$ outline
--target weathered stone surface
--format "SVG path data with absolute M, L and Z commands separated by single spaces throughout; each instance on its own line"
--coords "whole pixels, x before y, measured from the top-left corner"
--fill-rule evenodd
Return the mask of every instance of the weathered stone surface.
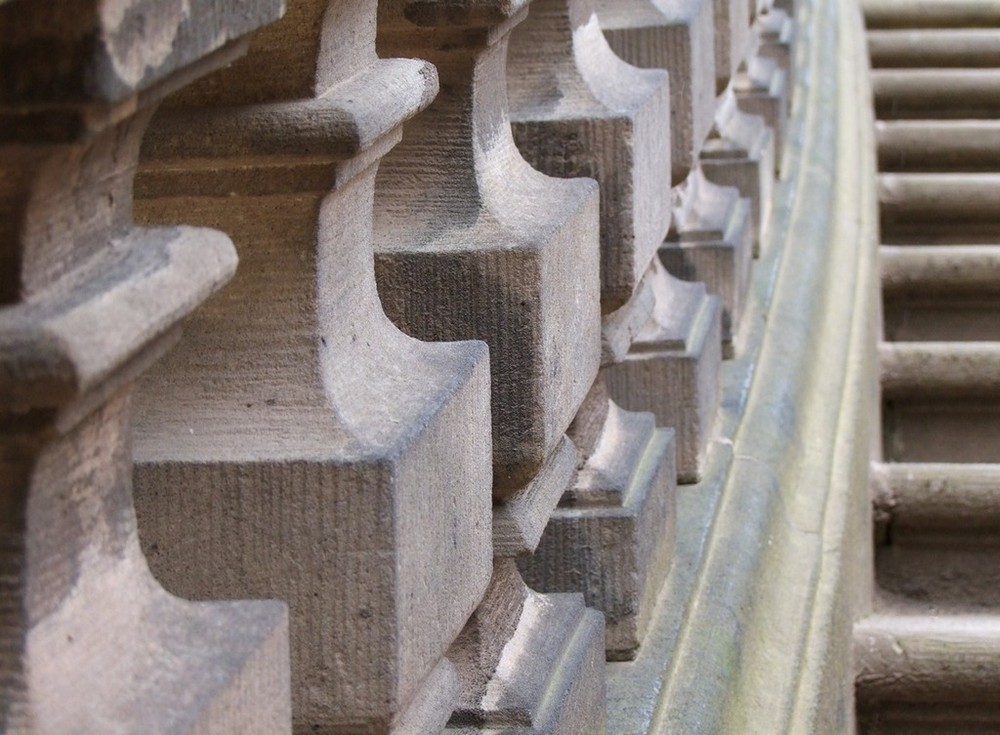
M 571 440 L 565 436 L 533 479 L 503 502 L 495 504 L 493 510 L 493 542 L 494 554 L 498 557 L 508 558 L 532 553 L 538 544 L 560 497 L 572 487 L 575 480 L 578 456 Z
M 715 63 L 716 93 L 720 94 L 724 91 L 738 71 L 746 62 L 751 40 L 750 21 L 745 0 L 713 0 L 715 12 L 715 41 L 714 45 Z
M 998 20 L 995 3 L 991 0 L 861 0 L 861 5 L 867 27 L 880 29 L 893 28 L 946 28 L 950 29 L 970 27 L 998 27 Z
M 656 429 L 653 414 L 625 412 L 609 400 L 603 379 L 599 380 L 570 430 L 579 455 L 580 470 L 571 489 L 564 493 L 534 554 L 518 561 L 529 587 L 546 592 L 582 592 L 588 605 L 602 611 L 606 617 L 606 656 L 610 661 L 634 658 L 647 629 L 655 600 L 670 567 L 674 539 L 676 471 L 673 429 Z
M 493 377 L 494 577 L 489 591 L 449 654 L 459 670 L 463 693 L 448 729 L 473 732 L 598 733 L 604 728 L 603 619 L 577 596 L 540 595 L 526 589 L 511 557 L 534 550 L 551 512 L 575 474 L 575 451 L 564 435 L 595 377 L 600 359 L 600 276 L 597 185 L 593 180 L 551 178 L 532 169 L 516 149 L 509 125 L 505 71 L 508 35 L 527 10 L 524 5 L 497 6 L 477 1 L 451 6 L 384 3 L 380 8 L 379 42 L 382 53 L 421 56 L 437 64 L 443 92 L 428 109 L 407 125 L 402 143 L 387 156 L 380 170 L 376 195 L 377 273 L 380 294 L 388 314 L 407 332 L 426 339 L 482 338 L 489 343 Z
M 898 341 L 971 342 L 1000 341 L 1000 247 L 992 245 L 950 245 L 880 246 L 884 311 L 884 335 L 887 340 Z
M 737 74 L 733 82 L 733 87 L 740 109 L 745 113 L 761 116 L 774 133 L 775 156 L 775 174 L 780 173 L 783 159 L 788 110 L 788 85 L 786 73 L 771 59 L 755 55 L 748 62 L 746 71 Z
M 977 171 L 1000 170 L 1000 120 L 938 120 L 883 120 L 876 123 L 880 169 L 884 172 L 955 171 L 970 172 Z
M 648 316 L 623 360 L 605 367 L 611 399 L 627 411 L 652 411 L 658 426 L 673 427 L 676 433 L 678 482 L 691 483 L 700 478 L 719 396 L 718 385 L 721 356 L 721 308 L 717 297 L 706 295 L 704 284 L 684 282 L 670 276 L 658 259 L 654 260 L 632 303 L 622 309 L 634 306 Z M 628 314 L 608 316 L 627 320 Z
M 765 58 L 772 59 L 785 72 L 789 108 L 791 107 L 797 79 L 797 73 L 795 65 L 795 22 L 785 11 L 773 8 L 759 16 L 754 24 L 753 29 L 756 52 Z
M 601 33 L 592 0 L 534 0 L 528 18 L 513 31 L 507 65 L 513 133 L 520 151 L 535 168 L 551 176 L 591 176 L 600 183 L 601 271 L 601 304 L 605 314 L 628 302 L 669 226 L 671 200 L 664 184 L 670 172 L 669 88 L 667 74 L 661 70 L 639 70 L 616 58 Z
M 160 96 L 239 53 L 231 41 L 280 15 L 280 2 L 262 2 L 238 11 L 235 3 L 205 2 L 160 8 L 143 3 L 99 2 L 63 7 L 37 1 L 0 6 L 0 247 L 3 275 L 0 295 L 0 502 L 6 510 L 0 515 L 0 730 L 16 734 L 289 732 L 287 609 L 279 602 L 190 603 L 167 594 L 151 576 L 139 547 L 131 490 L 130 405 L 135 379 L 177 341 L 179 322 L 232 275 L 236 260 L 230 241 L 220 233 L 195 227 L 138 228 L 131 221 L 131 189 L 139 142 Z
M 683 280 L 704 283 L 708 292 L 719 295 L 722 305 L 722 327 L 723 357 L 733 357 L 749 280 L 754 236 L 750 214 L 750 200 L 743 198 L 735 188 L 717 186 L 706 179 L 698 168 L 682 186 L 675 189 L 675 203 L 673 224 L 660 252 L 660 257 L 669 273 Z
M 184 68 L 265 24 L 274 21 L 284 12 L 284 2 L 273 0 L 171 0 L 163 3 L 150 0 L 82 0 L 73 3 L 11 2 L 0 8 L 0 66 L 6 70 L 0 81 L 0 104 L 39 108 L 33 122 L 48 123 L 35 133 L 52 132 L 63 125 L 62 133 L 80 132 L 82 105 L 119 103 L 168 79 L 173 87 L 185 83 Z M 58 113 L 39 109 L 52 104 L 68 105 Z
M 598 0 L 598 11 L 601 27 L 613 51 L 628 63 L 645 68 L 665 68 L 670 75 L 671 103 L 672 185 L 680 185 L 697 162 L 699 152 L 711 128 L 715 104 L 714 0 Z
M 423 344 L 397 331 L 381 310 L 373 270 L 373 207 L 376 170 L 381 156 L 399 140 L 401 122 L 427 105 L 437 89 L 436 75 L 426 61 L 375 58 L 374 2 L 298 0 L 272 33 L 256 41 L 247 58 L 175 101 L 150 132 L 137 211 L 148 220 L 168 221 L 184 215 L 231 232 L 243 262 L 231 288 L 193 321 L 185 343 L 143 386 L 136 437 L 142 535 L 156 573 L 172 588 L 200 598 L 254 593 L 288 600 L 291 616 L 295 732 L 433 732 L 442 728 L 456 701 L 458 683 L 452 666 L 442 658 L 485 591 L 491 573 L 489 372 L 483 343 Z M 177 491 L 198 488 L 188 502 Z
M 1000 66 L 1000 28 L 965 28 L 959 29 L 891 29 L 878 31 L 870 30 L 867 34 L 868 50 L 872 68 L 942 68 L 946 67 L 973 68 L 994 68 Z
M 525 586 L 512 559 L 496 562 L 493 579 L 481 605 L 463 631 L 450 654 L 460 673 L 463 694 L 445 732 L 466 735 L 481 733 L 503 733 L 511 735 L 594 735 L 605 732 L 604 631 L 602 614 L 585 607 L 581 595 L 571 594 L 540 595 Z
M 376 269 L 380 295 L 390 317 L 406 332 L 422 339 L 447 340 L 477 338 L 489 343 L 492 373 L 494 497 L 506 499 L 528 484 L 558 444 L 595 377 L 600 359 L 598 193 L 593 180 L 548 178 L 531 168 L 516 150 L 509 126 L 504 68 L 508 31 L 523 18 L 523 6 L 501 8 L 472 1 L 446 13 L 435 5 L 420 6 L 420 12 L 389 1 L 379 7 L 381 52 L 426 57 L 438 66 L 443 90 L 431 106 L 407 125 L 403 141 L 386 157 L 380 170 L 376 198 Z
M 953 616 L 924 614 L 920 615 L 873 615 L 855 624 L 854 653 L 858 671 L 856 689 L 859 723 L 865 733 L 931 732 L 951 726 L 967 732 L 988 732 L 1000 724 L 995 705 L 995 693 L 1000 682 L 1000 619 L 993 615 L 971 615 Z
M 700 169 L 705 178 L 716 185 L 736 188 L 742 197 L 749 199 L 753 236 L 753 256 L 760 257 L 762 244 L 766 242 L 774 182 L 774 136 L 761 117 L 741 113 L 730 87 L 720 98 L 715 127 L 701 152 Z

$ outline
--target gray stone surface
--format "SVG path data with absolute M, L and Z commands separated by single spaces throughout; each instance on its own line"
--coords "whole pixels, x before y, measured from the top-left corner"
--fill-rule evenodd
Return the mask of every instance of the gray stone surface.
M 401 3 L 385 3 L 380 9 L 380 44 L 383 52 L 427 58 L 437 65 L 443 90 L 430 107 L 406 126 L 403 141 L 381 162 L 376 197 L 376 269 L 380 295 L 388 315 L 408 334 L 427 340 L 484 339 L 491 349 L 494 496 L 505 500 L 530 482 L 559 442 L 595 378 L 600 357 L 598 191 L 593 179 L 550 179 L 531 168 L 516 149 L 508 122 L 504 69 L 508 31 L 523 18 L 520 7 L 496 10 L 472 1 L 465 13 L 437 15 L 436 6 L 426 6 L 430 17 L 418 19 L 434 29 L 417 35 Z
M 630 299 L 670 224 L 670 199 L 662 184 L 670 169 L 670 103 L 668 77 L 663 70 L 637 69 L 616 58 L 602 34 L 592 0 L 535 0 L 527 20 L 514 30 L 507 61 L 513 135 L 522 154 L 536 169 L 553 176 L 592 176 L 600 185 L 601 271 L 601 303 L 604 314 L 621 307 Z
M 672 185 L 681 184 L 697 161 L 699 152 L 711 128 L 715 102 L 715 41 L 713 0 L 600 0 L 597 8 L 602 30 L 615 53 L 630 64 L 645 68 L 662 68 L 668 70 L 671 87 L 671 105 Z
M 674 190 L 675 201 L 673 224 L 658 254 L 669 272 L 682 280 L 703 283 L 708 292 L 719 296 L 722 306 L 722 330 L 723 356 L 730 359 L 736 350 L 746 294 L 749 283 L 754 235 L 750 213 L 751 202 L 733 187 L 720 187 L 708 181 L 698 167 L 683 185 Z
M 761 117 L 742 113 L 738 108 L 732 89 L 728 88 L 720 98 L 713 132 L 701 152 L 700 168 L 706 179 L 717 185 L 736 188 L 742 197 L 750 199 L 754 257 L 760 257 L 762 244 L 767 242 L 772 203 L 774 176 L 774 136 Z
M 259 2 L 238 12 L 234 3 L 202 2 L 156 6 L 139 2 L 91 2 L 84 7 L 25 1 L 0 6 L 0 252 L 0 420 L 4 426 L 0 448 L 0 534 L 4 537 L 0 560 L 0 731 L 21 735 L 168 733 L 289 733 L 288 610 L 282 602 L 191 603 L 166 593 L 152 577 L 140 548 L 132 497 L 129 428 L 134 382 L 177 341 L 179 323 L 231 277 L 237 260 L 230 240 L 219 232 L 195 227 L 143 228 L 132 224 L 132 180 L 141 137 L 160 96 L 232 57 L 240 49 L 228 43 L 281 14 L 280 2 Z
M 653 303 L 647 320 L 636 336 L 625 359 L 604 368 L 611 398 L 628 411 L 649 411 L 655 416 L 657 425 L 674 428 L 676 433 L 678 481 L 695 482 L 700 478 L 718 401 L 718 384 L 721 359 L 721 308 L 717 297 L 706 295 L 704 284 L 683 282 L 670 276 L 658 260 L 654 261 L 641 286 L 637 301 L 651 299 Z
M 297 1 L 271 34 L 256 41 L 246 60 L 172 101 L 147 140 L 137 210 L 146 220 L 167 221 L 184 216 L 220 227 L 232 234 L 243 263 L 226 296 L 213 301 L 190 325 L 181 347 L 142 385 L 135 443 L 140 462 L 136 477 L 143 537 L 153 568 L 171 589 L 206 599 L 250 593 L 289 601 L 295 732 L 431 732 L 442 727 L 456 701 L 458 681 L 443 655 L 480 600 L 491 574 L 489 371 L 483 343 L 424 344 L 399 332 L 383 314 L 373 270 L 373 203 L 377 163 L 400 137 L 400 123 L 426 106 L 438 88 L 434 69 L 424 61 L 374 58 L 374 2 Z M 310 86 L 297 73 L 308 66 L 315 76 Z
M 572 432 L 580 452 L 582 465 L 572 488 L 563 495 L 534 554 L 518 562 L 528 586 L 543 592 L 582 592 L 587 603 L 606 615 L 606 655 L 609 660 L 632 659 L 641 644 L 652 613 L 654 602 L 670 568 L 673 553 L 676 473 L 673 429 L 655 429 L 653 414 L 625 412 L 608 400 L 606 391 L 599 391 L 598 400 L 604 403 L 604 420 L 596 419 L 596 431 L 576 425 L 587 420 L 579 416 Z

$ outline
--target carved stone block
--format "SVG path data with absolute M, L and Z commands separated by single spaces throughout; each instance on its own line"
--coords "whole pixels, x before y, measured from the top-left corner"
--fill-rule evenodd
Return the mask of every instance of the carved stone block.
M 742 65 L 746 62 L 751 40 L 750 21 L 745 0 L 714 0 L 716 33 L 715 40 L 715 61 L 716 91 L 719 95 L 725 90 Z
M 574 594 L 540 595 L 525 586 L 512 558 L 496 562 L 493 579 L 482 603 L 459 638 L 451 654 L 461 674 L 462 696 L 445 732 L 457 735 L 501 732 L 512 735 L 596 735 L 605 732 L 604 639 L 603 615 L 585 607 L 582 596 Z
M 590 0 L 535 0 L 527 19 L 512 32 L 508 63 L 508 86 L 511 99 L 512 128 L 519 150 L 535 168 L 553 177 L 590 176 L 600 183 L 601 301 L 604 313 L 617 309 L 629 300 L 670 224 L 670 199 L 664 184 L 670 172 L 669 86 L 667 74 L 661 70 L 642 70 L 629 66 L 614 55 L 604 38 Z
M 762 117 L 774 133 L 775 157 L 775 173 L 780 174 L 782 165 L 788 110 L 788 89 L 787 76 L 772 59 L 754 55 L 748 63 L 747 70 L 739 73 L 733 81 L 733 87 L 739 108 L 746 113 Z
M 598 0 L 598 11 L 601 27 L 611 47 L 617 55 L 629 63 L 638 67 L 666 69 L 670 75 L 671 95 L 671 141 L 672 185 L 680 184 L 696 164 L 700 150 L 711 128 L 715 105 L 715 36 L 713 0 Z
M 523 7 L 496 19 L 473 1 L 465 14 L 449 14 L 427 5 L 428 16 L 416 19 L 426 28 L 419 33 L 398 2 L 381 5 L 380 43 L 384 53 L 426 57 L 438 66 L 443 91 L 427 110 L 407 125 L 403 141 L 386 157 L 380 170 L 376 195 L 376 269 L 379 291 L 387 313 L 406 333 L 427 340 L 483 339 L 489 344 L 492 374 L 494 497 L 507 499 L 528 484 L 557 446 L 596 376 L 600 358 L 598 190 L 593 180 L 549 178 L 531 168 L 516 149 L 509 127 L 504 66 L 509 29 L 523 18 Z
M 716 117 L 716 126 L 701 153 L 700 169 L 707 180 L 719 186 L 736 188 L 742 197 L 749 199 L 753 236 L 753 256 L 759 258 L 762 243 L 766 241 L 774 182 L 774 136 L 761 117 L 741 113 L 730 88 L 720 98 L 720 104 Z
M 629 411 L 648 411 L 654 414 L 658 426 L 673 427 L 676 433 L 678 482 L 690 483 L 699 481 L 718 401 L 718 382 L 721 359 L 721 308 L 717 297 L 706 295 L 704 284 L 684 282 L 670 276 L 658 259 L 654 260 L 633 301 L 621 310 L 605 318 L 605 332 L 610 333 L 608 322 L 614 319 L 622 330 L 631 330 L 628 311 L 635 310 L 646 319 L 637 330 L 623 359 L 613 358 L 605 368 L 610 396 L 614 402 Z
M 606 615 L 606 655 L 609 660 L 633 659 L 644 637 L 658 593 L 670 568 L 674 537 L 676 473 L 674 430 L 656 428 L 653 414 L 625 412 L 610 400 L 601 378 L 570 430 L 579 454 L 580 468 L 572 488 L 564 493 L 534 554 L 519 560 L 519 567 L 531 588 L 546 592 L 583 592 L 586 603 Z
M 708 292 L 719 295 L 722 305 L 722 336 L 724 357 L 732 358 L 749 281 L 754 236 L 750 214 L 750 201 L 740 196 L 740 192 L 732 187 L 721 187 L 710 183 L 697 168 L 685 184 L 675 190 L 675 203 L 673 225 L 660 251 L 660 257 L 669 272 L 682 280 L 703 282 Z
M 401 122 L 428 104 L 438 88 L 434 69 L 424 61 L 375 58 L 375 1 L 297 0 L 272 33 L 256 40 L 247 59 L 192 89 L 156 121 L 146 148 L 137 210 L 146 220 L 168 221 L 184 216 L 231 232 L 243 264 L 230 289 L 194 320 L 184 345 L 143 384 L 135 443 L 141 463 L 136 473 L 142 536 L 156 572 L 172 589 L 203 598 L 251 592 L 289 601 L 295 732 L 433 732 L 443 727 L 458 698 L 458 675 L 443 656 L 480 600 L 491 575 L 489 369 L 483 343 L 425 344 L 403 334 L 385 317 L 378 298 L 373 267 L 373 203 L 379 159 L 401 138 Z
M 129 433 L 131 395 L 136 378 L 177 341 L 180 321 L 231 277 L 237 261 L 230 241 L 219 232 L 193 227 L 139 228 L 131 220 L 132 182 L 140 139 L 161 96 L 239 54 L 238 38 L 281 14 L 280 2 L 261 1 L 247 9 L 234 2 L 167 3 L 155 7 L 139 2 L 60 4 L 24 1 L 0 6 L 0 190 L 0 506 L 0 626 L 4 653 L 0 657 L 0 729 L 12 733 L 287 733 L 290 729 L 287 608 L 280 602 L 190 603 L 167 594 L 151 576 L 139 547 L 132 496 Z
M 795 63 L 795 23 L 788 13 L 779 9 L 771 9 L 767 12 L 759 15 L 753 27 L 756 37 L 757 52 L 763 57 L 771 59 L 785 72 L 789 107 L 791 106 L 797 78 Z
M 498 729 L 518 733 L 600 733 L 604 726 L 603 617 L 585 608 L 581 597 L 542 595 L 526 590 L 511 557 L 534 550 L 555 504 L 573 479 L 575 453 L 564 435 L 595 378 L 600 358 L 600 275 L 597 184 L 593 180 L 549 178 L 530 167 L 515 147 L 508 116 L 505 67 L 508 34 L 525 16 L 526 4 L 500 6 L 472 0 L 455 5 L 384 3 L 380 6 L 379 51 L 430 59 L 440 71 L 442 92 L 430 107 L 406 126 L 403 142 L 386 157 L 379 173 L 376 195 L 376 269 L 380 296 L 393 320 L 414 337 L 439 340 L 476 337 L 489 343 L 492 373 L 494 487 L 494 575 L 489 591 L 449 654 L 459 672 L 463 694 L 448 729 L 476 732 Z

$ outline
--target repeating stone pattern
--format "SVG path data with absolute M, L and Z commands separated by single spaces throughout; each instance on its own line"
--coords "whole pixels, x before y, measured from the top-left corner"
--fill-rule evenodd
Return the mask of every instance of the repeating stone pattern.
M 794 60 L 794 6 L 762 0 L 417 0 L 91 1 L 82 5 L 0 0 L 0 401 L 4 547 L 0 559 L 0 730 L 13 733 L 497 733 L 576 735 L 605 732 L 606 665 L 638 656 L 674 559 L 678 484 L 700 480 L 717 413 L 722 360 L 740 354 L 740 328 L 754 256 L 766 245 L 774 175 L 780 169 Z
M 251 593 L 289 601 L 295 732 L 390 731 L 406 725 L 422 732 L 440 729 L 457 703 L 458 678 L 445 653 L 484 593 L 491 574 L 490 515 L 489 364 L 483 343 L 425 344 L 400 333 L 384 315 L 377 295 L 373 264 L 373 205 L 378 162 L 400 138 L 400 124 L 428 104 L 438 90 L 437 74 L 426 61 L 376 58 L 374 2 L 295 0 L 284 19 L 256 37 L 246 58 L 172 101 L 147 136 L 137 209 L 147 220 L 168 221 L 186 215 L 232 233 L 243 266 L 223 299 L 213 301 L 192 323 L 182 347 L 143 385 L 136 431 L 138 503 L 153 568 L 172 589 L 203 598 Z M 201 488 L 195 501 L 182 504 L 178 488 Z
M 132 224 L 132 183 L 142 135 L 160 98 L 242 52 L 240 37 L 281 14 L 280 2 L 258 2 L 244 8 L 233 2 L 166 3 L 153 9 L 143 2 L 96 2 L 70 8 L 30 0 L 0 5 L 0 208 L 3 278 L 0 312 L 0 442 L 0 730 L 11 734 L 237 732 L 264 734 L 290 732 L 287 607 L 280 601 L 191 603 L 168 594 L 151 575 L 140 549 L 132 496 L 129 426 L 135 381 L 176 342 L 180 322 L 232 276 L 237 260 L 230 240 L 218 231 L 187 226 L 147 228 Z M 149 15 L 145 36 L 129 18 Z

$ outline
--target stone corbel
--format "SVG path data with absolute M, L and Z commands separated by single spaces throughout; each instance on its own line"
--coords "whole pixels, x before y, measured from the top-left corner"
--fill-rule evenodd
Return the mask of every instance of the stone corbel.
M 140 522 L 155 571 L 174 588 L 203 598 L 252 593 L 285 599 L 291 607 L 293 715 L 297 732 L 433 732 L 441 730 L 459 700 L 459 676 L 445 654 L 486 590 L 492 572 L 489 377 L 487 350 L 483 343 L 424 344 L 400 332 L 385 316 L 378 297 L 373 264 L 373 204 L 379 160 L 401 139 L 401 123 L 428 105 L 438 89 L 436 71 L 425 61 L 376 58 L 374 0 L 293 0 L 286 19 L 255 41 L 247 58 L 176 99 L 154 123 L 144 154 L 138 210 L 146 220 L 169 221 L 186 216 L 230 231 L 243 262 L 231 288 L 198 316 L 177 353 L 143 384 L 136 437 Z M 178 490 L 198 490 L 192 503 L 180 503 Z
M 761 117 L 744 113 L 739 110 L 732 89 L 728 88 L 720 98 L 713 132 L 701 152 L 700 168 L 706 179 L 720 186 L 737 188 L 741 196 L 750 199 L 753 234 L 753 256 L 759 258 L 762 245 L 766 240 L 774 182 L 774 136 Z
M 565 434 L 595 378 L 600 360 L 600 262 L 597 184 L 592 180 L 550 178 L 531 168 L 515 147 L 508 111 L 505 69 L 509 34 L 528 12 L 526 3 L 499 5 L 476 0 L 457 4 L 385 2 L 380 7 L 379 45 L 382 53 L 424 57 L 439 69 L 442 92 L 426 111 L 407 124 L 402 143 L 387 156 L 379 173 L 376 197 L 376 267 L 380 294 L 388 314 L 408 333 L 426 339 L 480 338 L 489 343 L 493 378 L 494 538 L 495 570 L 489 591 L 449 655 L 459 668 L 463 695 L 448 727 L 461 732 L 515 725 L 521 733 L 598 733 L 604 725 L 603 617 L 585 608 L 581 595 L 541 595 L 526 588 L 512 558 L 533 552 L 558 501 L 576 475 L 576 452 Z M 569 685 L 571 696 L 554 693 Z
M 722 355 L 721 308 L 718 298 L 707 294 L 704 284 L 685 282 L 671 276 L 657 257 L 653 261 L 631 303 L 605 318 L 606 375 L 610 397 L 625 410 L 653 412 L 658 426 L 673 427 L 676 437 L 678 482 L 696 483 L 701 476 L 719 397 L 718 384 Z
M 290 732 L 287 607 L 279 602 L 191 603 L 168 594 L 150 574 L 139 543 L 132 497 L 129 428 L 134 382 L 178 340 L 180 322 L 231 277 L 237 261 L 231 242 L 221 232 L 193 227 L 142 228 L 132 224 L 132 183 L 141 137 L 161 97 L 246 51 L 239 38 L 280 16 L 282 3 L 265 0 L 236 14 L 230 1 L 196 3 L 92 2 L 86 7 L 27 1 L 0 5 L 0 54 L 5 64 L 0 90 L 0 235 L 4 273 L 0 294 L 0 498 L 2 655 L 0 659 L 0 728 L 7 732 L 55 735 L 65 733 Z M 192 488 L 181 488 L 179 503 L 189 500 Z M 122 19 L 141 17 L 141 26 Z
M 739 72 L 734 79 L 732 87 L 736 97 L 739 109 L 746 113 L 762 117 L 774 133 L 775 159 L 775 174 L 781 173 L 788 112 L 788 77 L 774 60 L 758 53 L 750 58 L 744 71 Z
M 602 35 L 592 4 L 586 0 L 536 0 L 526 21 L 514 30 L 507 64 L 515 140 L 529 163 L 552 176 L 594 175 L 601 187 L 601 309 L 608 314 L 628 303 L 669 227 L 670 145 L 668 79 L 665 71 L 636 69 L 615 56 Z M 669 569 L 672 553 L 676 473 L 672 429 L 657 429 L 652 414 L 624 412 L 610 401 L 602 372 L 569 430 L 575 476 L 563 493 L 534 553 L 519 560 L 519 567 L 531 588 L 545 592 L 582 592 L 587 604 L 606 613 L 606 657 L 617 660 L 634 657 L 642 640 L 655 599 Z
M 734 356 L 746 293 L 749 284 L 754 238 L 750 210 L 750 200 L 742 197 L 736 188 L 719 186 L 707 180 L 699 168 L 692 173 L 684 184 L 674 189 L 675 201 L 673 222 L 669 233 L 660 250 L 660 257 L 669 272 L 682 280 L 704 283 L 708 292 L 719 296 L 722 304 L 722 327 L 723 357 L 728 358 Z
M 616 54 L 627 62 L 638 67 L 666 69 L 669 73 L 671 90 L 671 120 L 672 168 L 671 185 L 676 186 L 683 182 L 697 162 L 699 152 L 712 126 L 715 106 L 715 8 L 712 0 L 598 0 L 598 16 L 607 41 Z

